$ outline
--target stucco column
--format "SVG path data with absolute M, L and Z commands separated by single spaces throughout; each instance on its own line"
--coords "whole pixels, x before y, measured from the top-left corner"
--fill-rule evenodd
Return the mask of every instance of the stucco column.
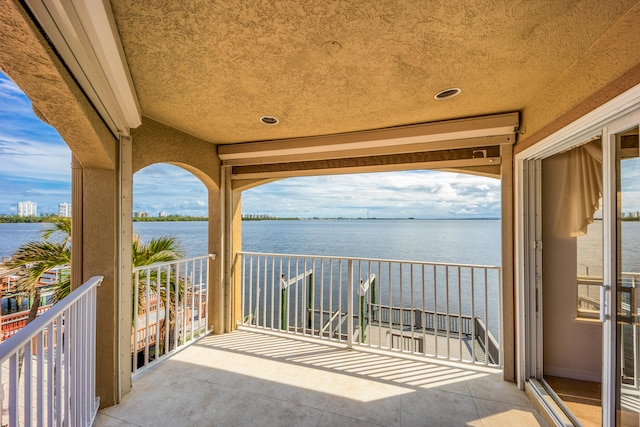
M 119 305 L 119 327 L 117 335 L 119 339 L 119 369 L 118 400 L 131 389 L 132 385 L 131 375 L 132 369 L 131 340 L 133 328 L 133 289 L 132 271 L 133 267 L 132 252 L 133 227 L 132 223 L 133 193 L 132 137 L 121 135 L 119 139 L 118 152 L 118 189 L 117 193 L 118 219 L 116 224 L 119 237 L 116 242 L 118 254 L 118 281 L 119 297 L 116 301 Z
M 515 235 L 514 225 L 513 168 L 513 146 L 509 144 L 501 145 L 501 224 L 502 246 L 502 298 L 501 305 L 502 329 L 501 338 L 502 346 L 503 378 L 508 381 L 515 381 L 515 315 L 514 247 Z
M 107 407 L 118 403 L 119 392 L 117 375 L 119 371 L 118 360 L 118 309 L 119 299 L 117 279 L 117 175 L 115 170 L 84 168 L 82 178 L 83 193 L 82 202 L 82 250 L 83 254 L 82 277 L 83 282 L 95 275 L 104 275 L 104 280 L 98 289 L 97 298 L 96 352 L 97 356 L 96 371 L 96 392 L 101 400 L 101 407 Z
M 209 311 L 211 319 L 219 324 L 214 324 L 214 333 L 219 334 L 230 332 L 236 329 L 237 321 L 241 316 L 241 307 L 242 301 L 241 288 L 238 275 L 240 267 L 237 263 L 237 251 L 241 250 L 241 192 L 231 188 L 231 167 L 221 167 L 221 187 L 218 193 L 220 199 L 216 200 L 210 199 L 210 240 L 214 237 L 212 233 L 215 225 L 211 223 L 211 218 L 217 214 L 211 211 L 215 201 L 219 209 L 219 223 L 217 228 L 220 232 L 218 242 L 220 250 L 218 258 L 220 271 L 217 277 L 219 282 L 212 286 L 211 293 Z
M 221 207 L 224 199 L 221 195 L 222 189 L 208 189 L 208 250 L 210 254 L 216 254 L 215 259 L 210 260 L 209 277 L 209 286 L 207 290 L 208 298 L 207 306 L 208 314 L 208 329 L 213 328 L 213 334 L 224 334 L 223 297 L 222 287 L 224 282 L 223 274 L 222 261 L 224 260 L 222 238 L 223 232 Z
M 241 191 L 232 191 L 231 219 L 231 252 L 232 256 L 231 277 L 229 293 L 229 305 L 230 309 L 229 316 L 229 328 L 231 332 L 237 328 L 237 322 L 241 320 L 242 312 L 241 274 L 242 274 L 241 264 L 238 258 L 237 253 L 242 250 L 242 216 Z

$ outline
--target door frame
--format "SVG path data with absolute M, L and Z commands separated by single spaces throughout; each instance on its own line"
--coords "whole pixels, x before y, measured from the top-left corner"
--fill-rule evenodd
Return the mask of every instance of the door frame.
M 604 425 L 615 425 L 616 348 L 616 327 L 613 319 L 616 293 L 615 246 L 617 213 L 615 202 L 616 186 L 615 153 L 615 134 L 640 123 L 640 84 L 568 125 L 534 145 L 516 154 L 514 162 L 515 215 L 516 219 L 515 246 L 516 267 L 515 271 L 516 311 L 517 384 L 522 391 L 528 378 L 541 378 L 543 373 L 542 353 L 542 320 L 541 267 L 541 225 L 540 164 L 541 160 L 574 147 L 589 139 L 600 136 L 603 144 L 603 230 L 605 259 L 603 263 L 605 304 L 602 304 L 603 330 L 603 345 L 602 400 Z
M 616 419 L 616 392 L 618 372 L 616 368 L 617 350 L 617 330 L 616 313 L 618 290 L 617 263 L 617 220 L 618 216 L 617 193 L 616 136 L 634 127 L 640 127 L 640 110 L 635 110 L 607 124 L 603 131 L 603 216 L 604 258 L 603 263 L 604 295 L 608 298 L 601 313 L 601 321 L 604 320 L 603 327 L 603 380 L 602 384 L 603 422 L 607 420 L 611 425 L 615 425 Z

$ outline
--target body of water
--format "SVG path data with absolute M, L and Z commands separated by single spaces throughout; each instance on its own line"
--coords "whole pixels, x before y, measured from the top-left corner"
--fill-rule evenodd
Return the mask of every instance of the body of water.
M 284 221 L 246 221 L 242 222 L 244 251 L 389 259 L 472 264 L 499 266 L 501 262 L 501 233 L 499 220 L 310 220 Z M 176 237 L 189 257 L 207 254 L 207 221 L 193 222 L 134 222 L 134 231 L 144 241 L 164 235 Z M 0 256 L 10 257 L 20 245 L 30 241 L 41 239 L 41 231 L 49 225 L 37 223 L 20 224 L 0 224 Z M 602 256 L 602 221 L 595 221 L 589 228 L 588 235 L 579 239 L 578 251 L 581 266 L 591 266 L 591 274 L 601 274 Z M 628 271 L 640 271 L 640 222 L 623 222 L 623 270 Z
M 305 220 L 281 221 L 246 221 L 242 222 L 243 250 L 259 252 L 375 258 L 477 264 L 500 265 L 501 237 L 500 220 Z M 207 222 L 136 222 L 133 230 L 144 241 L 162 235 L 176 236 L 184 246 L 187 256 L 198 256 L 207 253 Z
M 41 234 L 43 229 L 48 226 L 47 224 L 37 223 L 0 223 L 0 257 L 9 257 L 23 244 L 32 241 L 41 240 Z
M 284 220 L 280 221 L 246 221 L 242 223 L 243 250 L 253 252 L 384 259 L 496 266 L 501 265 L 501 222 L 497 220 L 301 220 L 295 221 Z M 207 241 L 208 222 L 137 222 L 133 224 L 134 231 L 145 243 L 156 236 L 175 236 L 185 250 L 186 258 L 208 254 Z M 47 224 L 0 224 L 0 255 L 9 256 L 24 242 L 40 239 L 41 231 Z M 603 235 L 590 228 L 588 238 L 580 245 L 579 258 L 588 265 L 594 266 L 602 256 L 601 250 L 595 250 Z M 498 287 L 489 293 L 488 312 L 493 314 L 498 313 Z M 638 255 L 639 240 L 624 238 L 625 253 Z M 637 235 L 640 230 L 640 223 L 624 222 L 623 226 L 624 236 Z M 498 330 L 498 316 L 489 320 L 490 329 L 497 334 Z M 625 271 L 637 266 L 636 255 L 626 262 Z M 469 305 L 467 292 L 464 293 L 463 307 Z M 438 310 L 442 309 L 444 302 L 438 302 Z M 593 227 L 601 226 L 597 221 Z M 469 277 L 462 282 L 470 282 Z
M 498 266 L 501 262 L 501 233 L 499 220 L 310 220 L 284 221 L 246 221 L 242 222 L 244 251 L 373 258 L 489 265 Z M 134 222 L 134 231 L 144 241 L 164 235 L 176 237 L 183 246 L 188 257 L 207 254 L 207 221 L 194 222 Z M 20 245 L 30 241 L 41 239 L 41 232 L 48 225 L 39 223 L 21 224 L 0 224 L 0 256 L 10 257 Z M 624 269 L 630 271 L 640 271 L 640 237 L 640 222 L 623 222 Z M 590 226 L 588 235 L 580 239 L 579 252 L 582 264 L 595 266 L 601 265 L 602 230 L 600 220 Z M 592 266 L 592 273 L 602 273 Z

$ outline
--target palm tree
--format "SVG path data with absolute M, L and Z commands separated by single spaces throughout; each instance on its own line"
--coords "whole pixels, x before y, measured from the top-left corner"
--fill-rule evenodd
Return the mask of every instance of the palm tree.
M 176 316 L 174 303 L 170 299 L 181 301 L 184 296 L 185 283 L 166 268 L 156 269 L 152 268 L 146 274 L 145 270 L 138 272 L 138 278 L 137 297 L 138 305 L 133 314 L 135 319 L 148 303 L 146 295 L 157 295 L 159 300 L 156 311 L 160 310 L 161 301 L 169 311 L 170 332 L 173 334 Z M 183 257 L 184 253 L 182 248 L 174 237 L 163 236 L 159 238 L 153 239 L 146 244 L 141 243 L 139 237 L 134 238 L 132 250 L 132 259 L 134 267 L 148 266 L 153 264 L 174 261 Z M 161 347 L 164 343 L 165 330 L 167 325 L 163 323 L 160 333 L 161 342 L 156 344 L 156 351 L 159 352 Z M 167 293 L 167 288 L 176 290 L 172 293 Z M 156 325 L 160 324 L 159 318 Z M 137 292 L 134 287 L 133 292 Z
M 164 236 L 150 240 L 147 244 L 142 244 L 138 236 L 133 240 L 132 255 L 133 267 L 139 267 L 178 260 L 184 256 L 184 252 L 182 248 L 174 237 Z M 152 295 L 160 291 L 160 300 L 166 301 L 166 283 L 171 288 L 176 289 L 176 277 L 171 275 L 167 276 L 168 271 L 161 267 L 160 274 L 158 278 L 158 270 L 154 268 L 149 270 L 148 278 L 144 271 L 138 273 L 138 281 L 140 285 L 137 290 L 138 294 L 138 311 L 139 313 L 146 303 L 147 284 L 149 288 L 148 292 Z M 180 280 L 178 280 L 178 288 L 179 298 L 182 298 L 184 287 Z M 170 306 L 170 314 L 173 315 L 174 306 L 167 301 Z M 165 286 L 161 286 L 164 282 Z
M 35 241 L 24 244 L 15 253 L 8 264 L 12 267 L 23 267 L 27 270 L 18 282 L 19 291 L 30 293 L 34 302 L 30 309 L 27 324 L 36 318 L 40 303 L 40 289 L 37 285 L 44 273 L 56 267 L 62 267 L 55 293 L 55 301 L 59 300 L 70 294 L 71 289 L 69 268 L 63 269 L 71 264 L 71 222 L 69 218 L 56 217 L 52 223 L 52 227 L 45 229 L 42 233 L 43 241 Z M 148 277 L 138 275 L 140 285 L 137 290 L 138 294 L 138 304 L 137 313 L 146 303 L 147 292 L 151 295 L 159 294 L 159 298 L 169 310 L 169 316 L 170 325 L 174 325 L 176 316 L 175 309 L 176 297 L 180 302 L 184 295 L 185 282 L 170 274 L 165 267 L 159 270 L 154 268 L 149 271 Z M 184 256 L 184 251 L 175 237 L 163 236 L 149 240 L 145 245 L 137 235 L 132 242 L 132 261 L 133 267 L 137 267 L 177 260 Z M 173 304 L 167 297 L 167 287 L 178 290 L 173 292 Z M 53 236 L 61 237 L 61 240 L 48 240 Z M 166 325 L 162 325 L 162 339 Z M 157 343 L 159 347 L 165 343 Z
M 151 240 L 146 244 L 141 243 L 139 236 L 136 236 L 133 241 L 132 252 L 132 258 L 133 266 L 138 267 L 163 262 L 173 261 L 184 257 L 184 251 L 175 237 L 162 236 Z
M 69 267 L 71 258 L 70 241 L 71 223 L 69 218 L 56 217 L 51 224 L 53 226 L 42 231 L 42 236 L 44 240 L 28 242 L 18 248 L 7 264 L 11 267 L 25 267 L 25 272 L 18 281 L 18 290 L 29 294 L 33 301 L 27 321 L 28 323 L 35 319 L 40 305 L 41 290 L 37 285 L 44 273 L 56 267 Z M 60 272 L 58 287 L 64 287 L 71 283 L 68 272 Z M 53 241 L 49 239 L 53 236 L 61 236 L 62 240 Z
M 71 222 L 69 218 L 55 217 L 50 228 L 43 230 L 42 235 L 45 240 L 28 242 L 19 247 L 6 265 L 13 267 L 22 267 L 26 269 L 25 273 L 18 279 L 17 288 L 19 292 L 27 292 L 33 300 L 26 323 L 27 325 L 36 318 L 41 303 L 41 289 L 37 285 L 44 273 L 56 267 L 69 267 L 71 258 L 70 243 Z M 70 288 L 70 277 L 68 270 L 61 269 L 58 278 L 58 286 L 65 286 L 65 282 Z M 22 369 L 24 358 L 24 353 L 22 347 L 19 352 L 19 376 Z M 62 235 L 62 241 L 52 241 L 48 240 L 55 235 Z
M 7 265 L 13 267 L 23 267 L 27 270 L 18 282 L 19 290 L 30 294 L 34 301 L 27 323 L 35 319 L 40 305 L 40 288 L 36 286 L 44 273 L 56 267 L 69 267 L 71 259 L 71 222 L 69 218 L 56 217 L 51 224 L 52 226 L 42 231 L 43 241 L 33 241 L 20 246 Z M 184 257 L 184 251 L 175 237 L 164 236 L 152 239 L 145 245 L 137 235 L 132 242 L 132 262 L 135 267 L 176 260 Z M 70 275 L 67 271 L 60 274 L 54 298 L 59 301 L 70 293 Z M 155 285 L 156 279 L 153 271 L 151 279 L 150 290 L 155 291 Z M 62 239 L 55 241 L 48 240 L 54 235 Z M 142 287 L 137 291 L 144 295 L 145 289 Z

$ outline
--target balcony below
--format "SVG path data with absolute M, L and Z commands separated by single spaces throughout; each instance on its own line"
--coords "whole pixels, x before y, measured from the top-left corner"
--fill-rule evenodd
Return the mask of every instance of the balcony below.
M 209 335 L 137 375 L 131 392 L 124 396 L 120 405 L 100 410 L 94 426 L 222 425 L 335 426 L 412 426 L 419 425 L 442 426 L 538 426 L 547 424 L 526 397 L 513 383 L 503 381 L 501 371 L 493 368 L 460 364 L 369 349 L 348 351 L 343 344 L 327 341 L 311 340 L 291 335 L 243 329 L 224 335 Z

